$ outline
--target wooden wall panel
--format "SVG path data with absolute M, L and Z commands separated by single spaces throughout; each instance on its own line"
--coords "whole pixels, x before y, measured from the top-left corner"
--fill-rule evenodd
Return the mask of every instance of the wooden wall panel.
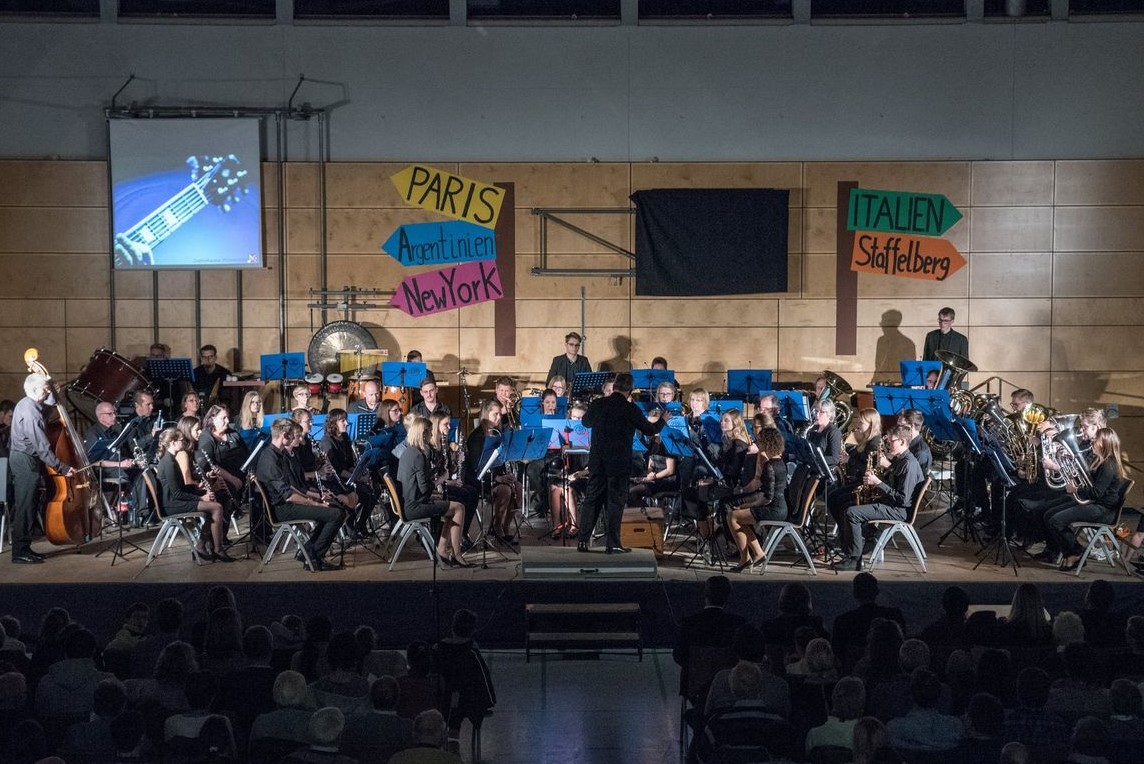
M 1110 403 L 1119 403 L 1122 408 L 1122 417 L 1132 413 L 1123 406 L 1125 401 L 1144 399 L 1144 372 L 1137 371 L 1127 372 L 1084 372 L 1070 371 L 1066 373 L 1053 372 L 1051 376 L 1052 384 L 1052 406 L 1066 412 L 1077 412 L 1089 406 L 1104 406 Z
M 807 207 L 835 208 L 837 196 L 837 181 L 856 180 L 861 187 L 875 189 L 913 191 L 944 194 L 960 209 L 968 206 L 970 186 L 970 162 L 871 162 L 837 163 L 807 163 L 805 171 L 807 190 Z
M 108 225 L 106 209 L 93 207 L 0 207 L 0 253 L 107 253 Z
M 632 301 L 631 322 L 632 327 L 661 327 L 669 331 L 685 330 L 690 327 L 723 327 L 733 330 L 740 328 L 776 326 L 777 320 L 777 299 L 737 298 L 697 298 L 675 301 L 650 298 L 639 298 Z
M 1113 160 L 1056 161 L 1056 190 L 1055 203 L 1059 205 L 1144 205 L 1144 160 L 1117 159 Z
M 1137 326 L 1144 315 L 1144 298 L 1121 298 L 1103 297 L 1099 299 L 1077 299 L 1059 298 L 1052 301 L 1052 321 L 1057 326 L 1088 326 L 1099 327 L 1105 325 L 1114 325 Z
M 1047 298 L 1030 298 L 1024 299 L 1011 298 L 1007 299 L 976 299 L 972 301 L 972 321 L 976 329 L 987 331 L 1012 326 L 1042 326 L 1051 324 L 1053 316 L 1053 302 Z
M 1063 297 L 1127 297 L 1144 294 L 1144 252 L 1107 253 L 1095 252 L 1058 252 L 1054 258 L 1053 278 L 1053 294 Z
M 516 208 L 549 207 L 583 207 L 628 208 L 630 204 L 630 166 L 626 163 L 570 163 L 528 164 L 493 163 L 487 164 L 463 163 L 456 166 L 461 176 L 487 183 L 515 183 Z
M 1144 252 L 1144 206 L 1102 207 L 1076 207 L 1057 207 L 1055 213 L 1055 248 L 1059 251 L 1092 252 Z
M 979 332 L 971 326 L 968 331 L 972 360 L 981 370 L 999 373 L 1017 370 L 1048 370 L 1052 333 L 1050 327 L 1007 327 L 1003 330 L 989 329 Z
M 985 206 L 1048 206 L 1053 204 L 1054 178 L 1054 164 L 1049 161 L 1002 161 L 998 162 L 976 162 L 972 164 L 971 202 L 974 207 Z
M 53 162 L 38 160 L 0 160 L 0 189 L 4 190 L 0 198 L 0 206 L 57 208 L 62 207 L 94 207 L 102 209 L 106 216 L 108 178 L 106 162 L 86 161 Z
M 970 297 L 984 299 L 1002 297 L 1027 297 L 1048 296 L 1052 294 L 1053 270 L 1053 257 L 1050 252 L 1036 253 L 1009 253 L 975 252 L 971 255 L 967 269 L 970 273 Z
M 970 251 L 999 252 L 1034 252 L 1051 251 L 1053 246 L 1053 209 L 1049 207 L 984 207 L 972 209 L 968 216 L 971 230 Z

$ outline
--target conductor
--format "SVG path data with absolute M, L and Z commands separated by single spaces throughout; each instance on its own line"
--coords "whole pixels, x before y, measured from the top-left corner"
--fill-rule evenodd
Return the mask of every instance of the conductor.
M 654 410 L 646 417 L 630 399 L 633 382 L 632 374 L 622 372 L 616 376 L 612 394 L 590 403 L 582 423 L 593 430 L 588 463 L 588 480 L 577 548 L 579 552 L 587 552 L 592 533 L 603 503 L 606 502 L 606 553 L 626 553 L 632 550 L 620 545 L 620 525 L 631 476 L 632 444 L 636 429 L 650 437 L 662 430 L 670 414 L 665 411 Z

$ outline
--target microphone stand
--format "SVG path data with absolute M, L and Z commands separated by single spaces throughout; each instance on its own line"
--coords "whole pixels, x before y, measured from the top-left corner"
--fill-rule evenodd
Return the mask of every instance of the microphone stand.
M 144 549 L 132 542 L 125 539 L 123 529 L 124 524 L 128 518 L 123 516 L 118 510 L 122 502 L 123 492 L 123 486 L 122 481 L 118 481 L 115 514 L 117 530 L 117 541 L 112 547 L 102 550 L 94 556 L 98 557 L 108 551 L 112 551 L 111 566 L 115 564 L 117 559 L 127 560 L 126 546 L 143 553 L 147 553 Z M 131 434 L 142 420 L 137 416 L 130 420 L 107 448 L 107 456 L 113 456 L 121 453 L 121 448 Z M 99 466 L 101 486 L 102 485 L 103 467 Z

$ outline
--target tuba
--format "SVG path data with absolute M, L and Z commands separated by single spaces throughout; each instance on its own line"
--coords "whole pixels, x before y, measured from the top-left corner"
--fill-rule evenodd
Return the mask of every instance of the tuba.
M 962 389 L 962 384 L 969 372 L 978 372 L 978 367 L 966 358 L 950 351 L 938 350 L 935 355 L 943 368 L 937 383 L 937 389 L 946 390 L 950 395 L 950 409 L 955 416 L 966 417 L 971 415 L 975 408 L 975 397 L 966 390 Z
M 1071 485 L 1079 489 L 1083 488 L 1092 489 L 1092 480 L 1088 470 L 1087 460 L 1081 450 L 1074 429 L 1066 429 L 1058 432 L 1053 439 L 1060 447 L 1056 450 L 1055 459 L 1060 469 L 1061 488 Z
M 850 397 L 854 392 L 852 386 L 838 374 L 825 369 L 822 375 L 826 383 L 822 396 L 822 400 L 832 400 L 835 406 L 835 425 L 844 432 L 850 424 L 853 414 L 853 407 L 850 401 Z
M 1004 412 L 999 403 L 999 396 L 992 394 L 983 394 L 977 398 L 976 420 L 978 427 L 986 432 L 997 441 L 1007 458 L 1017 468 L 1024 468 L 1027 460 L 1026 452 L 1028 443 L 1022 429 Z

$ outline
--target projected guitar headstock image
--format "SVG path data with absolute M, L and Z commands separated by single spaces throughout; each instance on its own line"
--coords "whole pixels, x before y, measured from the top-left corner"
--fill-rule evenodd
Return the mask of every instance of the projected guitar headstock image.
M 115 269 L 152 268 L 189 269 L 224 267 L 258 267 L 262 265 L 259 148 L 256 122 L 252 136 L 231 135 L 227 132 L 242 127 L 228 120 L 174 120 L 159 124 L 113 124 L 112 180 L 114 213 L 113 261 Z M 194 154 L 186 151 L 197 143 L 204 148 Z

